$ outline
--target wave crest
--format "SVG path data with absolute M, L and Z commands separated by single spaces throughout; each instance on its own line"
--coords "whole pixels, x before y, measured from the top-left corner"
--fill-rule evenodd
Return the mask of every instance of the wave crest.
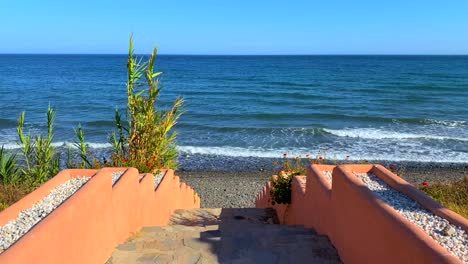
M 453 137 L 432 135 L 419 134 L 407 133 L 392 131 L 382 129 L 368 128 L 351 128 L 349 129 L 343 129 L 339 130 L 331 129 L 323 129 L 328 133 L 332 134 L 339 137 L 347 137 L 352 138 L 371 139 L 422 139 L 443 140 L 447 140 L 468 141 L 468 138 Z

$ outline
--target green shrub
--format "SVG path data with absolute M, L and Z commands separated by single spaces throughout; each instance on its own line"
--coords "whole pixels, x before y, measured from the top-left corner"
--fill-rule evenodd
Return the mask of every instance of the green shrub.
M 275 176 L 270 179 L 271 183 L 270 195 L 273 203 L 287 204 L 291 203 L 291 194 L 292 180 L 295 176 L 302 175 L 306 175 L 306 169 L 303 164 L 302 157 L 295 157 L 292 162 L 289 158 L 288 160 L 287 154 L 283 154 L 282 166 L 279 171 L 277 176 Z M 307 154 L 308 163 L 312 163 L 312 161 Z
M 291 195 L 292 181 L 295 176 L 306 175 L 306 167 L 304 164 L 303 159 L 299 156 L 297 156 L 293 159 L 289 159 L 287 154 L 285 153 L 283 157 L 279 171 L 277 176 L 272 177 L 270 180 L 271 183 L 270 196 L 272 200 L 272 203 L 289 204 L 291 203 Z M 326 149 L 319 151 L 317 155 L 312 159 L 308 153 L 305 157 L 308 166 L 314 164 L 323 164 L 327 163 L 326 154 Z M 274 166 L 278 165 L 278 161 L 274 161 Z
M 159 86 L 159 81 L 158 77 L 162 72 L 154 72 L 154 65 L 157 52 L 157 48 L 153 49 L 152 55 L 147 62 L 143 62 L 134 55 L 133 40 L 131 35 L 129 43 L 129 51 L 127 65 L 128 74 L 127 85 L 127 125 L 123 124 L 121 116 L 118 110 L 116 110 L 115 117 L 117 132 L 111 133 L 111 142 L 114 148 L 114 152 L 112 157 L 112 161 L 115 166 L 129 166 L 138 168 L 142 172 L 155 171 L 162 168 L 177 168 L 177 153 L 174 142 L 177 132 L 171 131 L 182 113 L 181 109 L 183 102 L 182 98 L 177 98 L 170 109 L 166 111 L 160 110 L 156 108 L 157 99 L 161 90 Z
M 85 168 L 89 167 L 93 167 L 88 157 L 87 146 L 85 142 L 85 137 L 84 132 L 81 126 L 81 124 L 79 124 L 77 128 L 75 130 L 75 134 L 78 140 L 74 144 L 74 146 L 78 149 L 80 153 L 81 163 L 79 166 L 74 166 L 77 167 Z M 69 160 L 69 159 L 70 158 L 66 159 Z
M 273 206 L 275 203 L 284 204 L 290 204 L 291 202 L 291 194 L 292 180 L 294 176 L 292 174 L 288 174 L 280 173 L 280 175 L 275 176 L 271 178 L 271 185 L 270 194 L 272 201 Z

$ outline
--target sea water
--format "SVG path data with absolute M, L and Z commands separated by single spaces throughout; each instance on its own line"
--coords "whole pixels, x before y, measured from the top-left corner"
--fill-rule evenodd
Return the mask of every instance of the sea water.
M 205 154 L 244 157 L 281 157 L 284 152 L 293 155 L 324 155 L 331 159 L 417 161 L 468 162 L 468 56 L 182 56 L 162 55 L 157 58 L 156 69 L 163 72 L 161 79 L 162 92 L 157 108 L 168 108 L 178 95 L 185 99 L 184 113 L 176 126 L 178 147 L 184 155 Z M 21 111 L 26 111 L 26 126 L 32 134 L 45 133 L 47 105 L 51 105 L 57 112 L 54 141 L 57 147 L 76 142 L 73 129 L 82 124 L 89 146 L 96 151 L 109 149 L 108 136 L 115 129 L 114 112 L 116 108 L 125 111 L 126 103 L 126 55 L 0 55 L 0 144 L 11 149 L 18 148 L 17 121 Z

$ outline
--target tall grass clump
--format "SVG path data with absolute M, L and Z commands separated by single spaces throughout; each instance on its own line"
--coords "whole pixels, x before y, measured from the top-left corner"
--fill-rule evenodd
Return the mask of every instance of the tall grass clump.
M 17 130 L 21 145 L 22 155 L 24 159 L 24 165 L 19 166 L 21 173 L 22 180 L 28 185 L 32 187 L 37 187 L 58 173 L 60 169 L 60 160 L 59 155 L 56 155 L 54 147 L 52 146 L 54 122 L 55 118 L 55 112 L 49 105 L 47 112 L 47 136 L 39 135 L 32 137 L 30 133 L 25 134 L 24 130 L 25 112 L 22 112 L 18 120 L 18 128 Z
M 169 110 L 161 110 L 157 104 L 157 100 L 161 90 L 158 77 L 163 72 L 154 72 L 154 66 L 158 48 L 154 48 L 148 62 L 134 56 L 133 39 L 130 35 L 128 57 L 127 64 L 128 76 L 126 85 L 127 89 L 127 119 L 125 124 L 118 109 L 115 111 L 115 119 L 117 131 L 111 134 L 111 140 L 114 150 L 112 158 L 112 163 L 116 166 L 129 166 L 138 168 L 142 172 L 147 172 L 154 171 L 161 168 L 177 168 L 177 152 L 175 146 L 175 141 L 176 133 L 173 128 L 182 113 L 181 108 L 184 102 L 181 98 L 177 98 Z
M 19 117 L 17 130 L 19 138 L 21 151 L 20 153 L 8 153 L 3 146 L 0 149 L 0 212 L 19 200 L 28 193 L 44 183 L 59 172 L 60 168 L 60 160 L 52 145 L 55 114 L 54 110 L 49 106 L 47 112 L 47 136 L 40 135 L 32 136 L 30 132 L 25 133 L 25 112 L 22 112 Z

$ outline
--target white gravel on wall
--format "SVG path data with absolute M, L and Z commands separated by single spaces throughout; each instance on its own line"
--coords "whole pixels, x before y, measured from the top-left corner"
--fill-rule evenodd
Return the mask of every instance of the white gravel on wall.
M 48 215 L 64 201 L 73 194 L 88 181 L 91 177 L 76 177 L 78 178 L 73 178 L 60 185 L 53 190 L 45 197 L 40 201 L 31 207 L 20 212 L 17 218 L 0 227 L 0 252 L 2 252 L 8 248 L 25 234 L 36 224 Z
M 325 177 L 331 182 L 332 180 L 332 172 L 330 171 L 324 171 L 322 172 Z
M 363 181 L 367 186 L 371 190 L 385 202 L 394 208 L 398 212 L 411 222 L 425 231 L 430 236 L 442 246 L 465 263 L 468 263 L 468 235 L 464 230 L 457 226 L 451 224 L 446 220 L 434 214 L 423 207 L 420 204 L 401 193 L 393 189 L 382 180 L 373 174 L 361 173 L 354 173 L 357 177 Z
M 112 185 L 114 185 L 120 178 L 122 176 L 124 172 L 122 171 L 120 172 L 113 172 L 112 175 Z
M 163 178 L 165 174 L 165 172 L 160 172 L 162 173 L 155 174 L 154 177 L 154 188 L 156 189 L 159 185 Z M 112 175 L 112 185 L 114 185 L 120 178 L 123 174 L 123 172 L 114 172 Z M 139 181 L 141 181 L 144 176 L 142 173 L 139 177 Z
M 154 185 L 155 189 L 157 188 L 165 175 L 165 172 L 161 172 L 157 174 L 156 173 L 154 180 Z

